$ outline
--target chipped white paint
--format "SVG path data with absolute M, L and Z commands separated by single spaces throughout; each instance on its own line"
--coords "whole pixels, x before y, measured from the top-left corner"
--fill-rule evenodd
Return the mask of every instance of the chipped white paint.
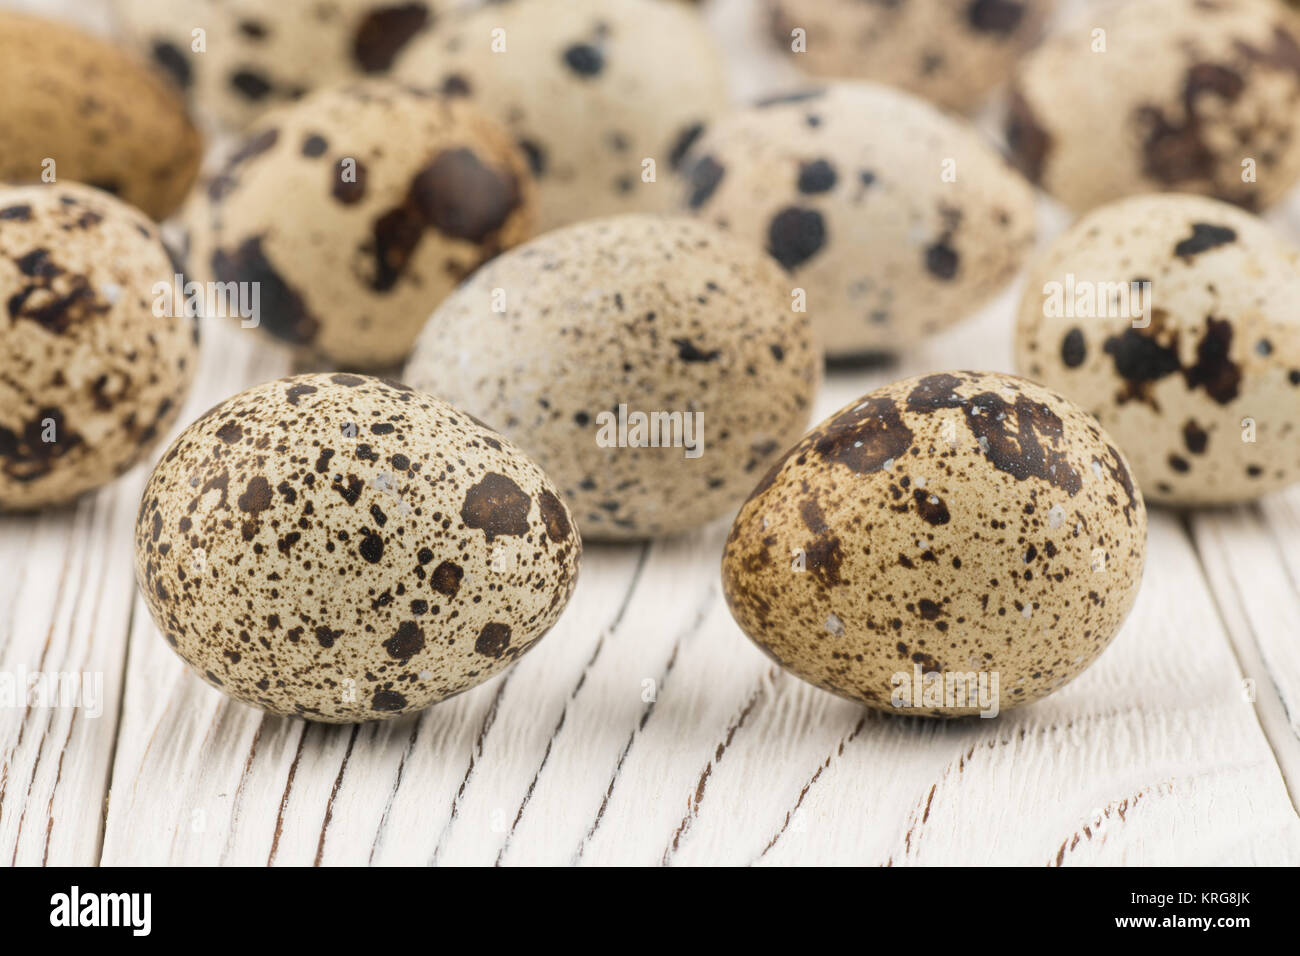
M 357 727 L 312 725 L 268 716 L 229 700 L 188 673 L 151 623 L 131 581 L 131 531 L 145 468 L 68 508 L 0 521 L 0 670 L 102 672 L 103 715 L 90 720 L 81 710 L 0 708 L 0 863 L 515 864 L 555 863 L 710 864 L 1081 864 L 1300 864 L 1300 487 L 1248 507 L 1193 516 L 1153 511 L 1145 583 L 1128 624 L 1092 669 L 1048 699 L 993 719 L 943 723 L 874 714 L 783 674 L 739 633 L 720 596 L 718 567 L 727 521 L 652 546 L 588 546 L 577 593 L 557 628 L 512 670 L 419 716 Z M 973 320 L 928 343 L 895 369 L 832 376 L 817 407 L 819 419 L 887 380 L 938 367 L 1009 368 L 1014 289 Z M 288 359 L 254 332 L 227 323 L 207 327 L 202 373 L 180 425 L 230 393 L 288 371 Z M 1300 223 L 1300 200 L 1278 222 Z M 715 19 L 737 3 L 720 0 Z

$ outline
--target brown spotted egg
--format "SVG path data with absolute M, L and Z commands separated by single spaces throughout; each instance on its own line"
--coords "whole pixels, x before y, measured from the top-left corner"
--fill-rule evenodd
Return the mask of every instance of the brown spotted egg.
M 62 23 L 0 10 L 0 163 L 0 182 L 83 182 L 117 195 L 157 220 L 171 214 L 182 202 L 198 174 L 202 148 L 200 136 L 188 118 L 182 102 L 166 81 L 109 43 Z
M 104 192 L 74 182 L 0 188 L 0 299 L 7 307 L 0 325 L 0 511 L 29 509 L 66 502 L 111 480 L 140 460 L 171 425 L 190 386 L 198 354 L 198 325 L 156 294 L 158 283 L 171 290 L 176 269 L 154 223 L 138 210 Z
M 698 13 L 683 4 L 661 0 L 498 0 L 448 23 L 448 29 L 423 35 L 404 50 L 393 70 L 397 77 L 465 99 L 507 127 L 527 155 L 539 188 L 539 232 L 578 221 L 617 214 L 666 211 L 672 206 L 671 172 L 702 125 L 728 108 L 724 62 Z
M 1276 202 L 1300 179 L 1300 17 L 1276 0 L 1145 0 L 1089 7 L 1086 16 L 1033 50 L 1019 66 L 1011 95 L 1006 135 L 1014 160 L 1029 177 L 1078 213 L 1128 195 L 1164 191 L 1205 194 L 1261 212 Z
M 336 723 L 388 718 L 425 707 L 488 680 L 533 646 L 558 619 L 575 585 L 581 545 L 568 510 L 543 472 L 507 440 L 442 402 L 390 380 L 338 373 L 292 377 L 253 387 L 221 403 L 182 432 L 157 465 L 145 489 L 136 524 L 136 578 L 158 628 L 180 656 L 211 685 L 240 700 L 276 713 Z
M 907 0 L 903 2 L 863 2 L 859 0 L 767 0 L 770 30 L 777 47 L 791 53 L 793 61 L 813 75 L 867 79 L 896 85 L 952 109 L 971 110 L 995 86 L 1008 77 L 1018 57 L 1038 40 L 1056 0 Z
M 454 9 L 480 0 L 307 0 L 169 0 L 161 5 L 155 0 L 113 0 L 116 14 L 129 42 L 175 82 L 201 114 L 233 126 L 243 126 L 267 110 L 329 83 L 386 74 L 402 49 L 419 35 L 440 29 Z
M 724 550 L 724 596 L 740 628 L 780 665 L 813 684 L 877 709 L 922 716 L 957 716 L 1005 709 L 1041 698 L 1077 675 L 1109 644 L 1134 603 L 1142 573 L 1146 538 L 1146 510 L 1120 450 L 1086 413 L 1061 396 L 1025 380 L 995 372 L 949 372 L 902 380 L 856 400 L 813 429 L 771 469 L 741 509 Z
M 1163 194 L 1125 199 L 1093 210 L 1061 235 L 1032 269 L 1021 305 L 1017 333 L 1017 361 L 1020 372 L 1064 393 L 1092 412 L 1127 454 L 1149 500 L 1181 505 L 1225 504 L 1249 500 L 1300 479 L 1300 251 L 1253 215 L 1227 203 L 1198 196 Z
M 913 96 L 878 84 L 838 82 L 766 100 L 718 120 L 704 132 L 683 161 L 682 208 L 767 252 L 788 272 L 790 287 L 802 289 L 830 358 L 846 358 L 907 347 L 971 314 L 1009 280 L 1032 247 L 1035 227 L 1033 189 L 966 123 Z
M 207 190 L 208 232 L 193 243 L 209 256 L 209 274 L 218 282 L 241 282 L 260 290 L 260 326 L 271 334 L 342 366 L 363 369 L 389 368 L 405 359 L 430 309 L 485 260 L 531 235 L 536 193 L 525 160 L 501 128 L 464 103 L 377 79 L 319 91 L 297 104 L 271 114 L 254 126 Z
M 406 368 L 405 380 L 470 411 L 517 442 L 545 468 L 572 507 L 584 537 L 606 539 L 644 538 L 694 529 L 736 506 L 781 450 L 802 434 L 820 378 L 821 358 L 807 314 L 794 310 L 788 286 L 773 262 L 756 250 L 689 218 L 631 215 L 590 221 L 543 235 L 485 265 L 432 315 Z

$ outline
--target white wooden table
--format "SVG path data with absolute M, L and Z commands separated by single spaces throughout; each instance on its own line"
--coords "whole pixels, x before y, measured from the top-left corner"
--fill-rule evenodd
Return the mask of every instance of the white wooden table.
M 74 708 L 0 707 L 0 861 L 19 864 L 745 864 L 1298 864 L 1300 856 L 1300 486 L 1247 507 L 1190 514 L 1152 510 L 1145 583 L 1129 622 L 1100 660 L 1079 679 L 1040 703 L 990 719 L 945 723 L 873 714 L 781 673 L 737 630 L 720 595 L 718 565 L 727 519 L 680 539 L 623 547 L 587 545 L 578 590 L 557 628 L 512 669 L 474 690 L 415 716 L 384 723 L 335 727 L 273 717 L 226 698 L 190 674 L 157 632 L 133 584 L 131 530 L 148 465 L 74 505 L 36 516 L 0 518 L 0 673 L 71 671 L 102 675 L 102 714 Z M 888 369 L 831 376 L 814 418 L 889 380 L 931 368 L 1010 368 L 1010 330 L 1018 286 L 974 318 Z M 253 332 L 208 322 L 202 370 L 180 424 L 239 389 L 291 371 L 290 358 Z M 1276 221 L 1300 241 L 1299 196 Z M 732 33 L 731 46 L 743 53 L 753 37 Z M 1048 233 L 1064 221 L 1045 208 Z M 713 11 L 725 23 L 733 2 Z

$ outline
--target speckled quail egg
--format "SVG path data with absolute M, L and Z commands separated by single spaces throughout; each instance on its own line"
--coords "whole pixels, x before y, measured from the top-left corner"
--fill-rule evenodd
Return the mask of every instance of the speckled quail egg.
M 116 16 L 129 42 L 166 72 L 188 96 L 199 114 L 230 126 L 244 126 L 268 108 L 300 97 L 321 86 L 387 73 L 401 50 L 418 36 L 441 30 L 449 15 L 461 8 L 477 5 L 478 0 L 319 0 L 167 0 L 115 0 Z
M 1185 505 L 1242 502 L 1300 479 L 1300 251 L 1251 214 L 1217 200 L 1178 193 L 1125 199 L 1093 210 L 1059 238 L 1033 269 L 1021 305 L 1017 335 L 1017 362 L 1021 372 L 1067 394 L 1093 413 L 1129 455 L 1137 478 L 1151 500 Z
M 1121 452 L 1086 413 L 1061 396 L 1021 378 L 990 372 L 949 372 L 902 380 L 862 397 L 814 428 L 770 470 L 741 509 L 724 550 L 723 579 L 725 598 L 742 631 L 779 664 L 809 682 L 873 708 L 920 716 L 989 714 L 1041 698 L 1085 670 L 1113 638 L 1134 603 L 1141 577 L 1146 539 L 1146 510 Z
M 1092 9 L 1077 26 L 1045 41 L 1019 68 L 1010 101 L 1006 135 L 1016 162 L 1034 181 L 1077 212 L 1132 194 L 1170 190 L 1209 195 L 1255 210 L 1263 210 L 1281 198 L 1300 177 L 1300 19 L 1275 0 L 1147 0 Z
M 159 220 L 179 206 L 198 174 L 202 141 L 187 117 L 182 102 L 166 82 L 107 43 L 64 24 L 0 10 L 0 90 L 5 91 L 0 116 L 0 182 L 84 182 L 118 196 Z
M 860 0 L 767 0 L 770 31 L 778 47 L 790 53 L 795 63 L 810 73 L 821 76 L 868 79 L 898 86 L 945 106 L 964 111 L 972 109 L 994 87 L 1007 79 L 1018 56 L 1038 40 L 1056 0 L 908 0 L 904 2 L 865 3 Z
M 497 125 L 463 103 L 377 79 L 319 91 L 257 123 L 207 190 L 211 235 L 200 247 L 211 250 L 210 272 L 217 281 L 257 283 L 260 291 L 260 326 L 274 335 L 344 365 L 364 370 L 389 367 L 405 359 L 430 309 L 485 260 L 530 235 L 536 203 L 534 187 L 523 156 Z
M 171 288 L 176 270 L 153 222 L 138 210 L 101 191 L 77 183 L 0 187 L 0 302 L 6 303 L 6 316 L 0 323 L 0 511 L 29 509 L 63 503 L 104 484 L 139 461 L 171 425 L 188 390 L 197 360 L 198 327 L 158 294 L 158 283 Z
M 793 310 L 789 289 L 774 264 L 755 250 L 688 218 L 632 214 L 579 224 L 541 236 L 487 264 L 433 313 L 406 368 L 405 381 L 466 409 L 513 439 L 542 465 L 560 488 L 586 538 L 633 539 L 690 530 L 733 508 L 781 450 L 802 433 L 820 377 L 820 356 L 807 315 Z
M 792 284 L 806 291 L 808 309 L 818 323 L 829 356 L 841 359 L 908 346 L 971 313 L 1013 274 L 1032 245 L 1035 227 L 1033 190 L 967 125 L 911 95 L 876 84 L 837 83 L 768 100 L 719 120 L 694 144 L 684 164 L 683 208 L 767 251 L 787 270 Z
M 442 402 L 390 380 L 336 373 L 292 377 L 255 386 L 216 406 L 182 432 L 159 462 L 144 491 L 136 524 L 136 576 L 155 623 L 178 654 L 211 685 L 236 698 L 272 712 L 334 723 L 389 718 L 430 705 L 487 680 L 532 647 L 558 619 L 575 585 L 581 545 L 567 509 L 542 471 L 507 440 Z
M 672 201 L 670 171 L 704 122 L 728 106 L 723 63 L 697 13 L 686 6 L 657 0 L 512 0 L 483 8 L 412 44 L 400 59 L 394 71 L 409 82 L 434 86 L 449 94 L 463 96 L 506 125 L 528 155 L 540 188 L 540 232 L 583 219 L 621 213 L 666 211 Z

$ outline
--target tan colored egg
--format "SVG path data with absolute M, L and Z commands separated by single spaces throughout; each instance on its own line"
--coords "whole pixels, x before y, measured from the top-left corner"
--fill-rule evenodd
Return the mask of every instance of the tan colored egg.
M 723 60 L 697 13 L 686 5 L 655 0 L 520 0 L 488 5 L 451 23 L 449 30 L 425 34 L 402 53 L 394 73 L 406 81 L 463 97 L 505 126 L 527 154 L 540 189 L 540 232 L 578 221 L 615 214 L 668 211 L 672 203 L 671 170 L 702 125 L 728 106 Z
M 403 361 L 431 309 L 485 260 L 530 236 L 537 200 L 524 158 L 499 127 L 462 102 L 377 79 L 319 91 L 299 103 L 269 115 L 253 127 L 207 191 L 208 236 L 195 236 L 191 246 L 210 255 L 207 272 L 218 282 L 246 283 L 258 290 L 261 329 L 341 366 L 381 370 Z
M 68 502 L 90 489 L 100 487 L 138 462 L 170 427 L 190 386 L 198 355 L 198 327 L 168 295 L 160 298 L 158 287 L 173 289 L 176 270 L 155 224 L 141 212 L 103 192 L 77 183 L 0 187 L 0 301 L 7 305 L 0 327 L 0 510 L 24 510 Z
M 1198 196 L 1164 194 L 1126 199 L 1095 209 L 1060 236 L 1032 269 L 1020 309 L 1017 331 L 1017 362 L 1020 372 L 1068 395 L 1095 415 L 1128 456 L 1148 499 L 1181 506 L 1243 502 L 1300 480 L 1300 250 L 1276 234 L 1260 219 L 1232 205 Z
M 683 164 L 682 208 L 768 253 L 786 269 L 791 286 L 803 289 L 830 358 L 903 349 L 969 315 L 1010 279 L 1032 247 L 1035 227 L 1033 189 L 966 123 L 909 94 L 877 84 L 839 82 L 768 100 L 718 120 L 696 141 Z
M 723 557 L 723 584 L 728 605 L 742 630 L 783 667 L 811 683 L 874 708 L 912 715 L 947 717 L 996 712 L 1037 700 L 1076 676 L 1105 649 L 1134 603 L 1142 573 L 1146 539 L 1146 510 L 1122 454 L 1086 413 L 1054 392 L 1012 375 L 951 371 L 902 380 L 862 397 L 814 428 L 775 465 L 744 504 L 733 526 Z
M 114 194 L 159 220 L 167 216 L 180 205 L 197 176 L 202 148 L 201 139 L 187 117 L 182 102 L 164 80 L 105 42 L 65 24 L 0 10 L 0 88 L 5 94 L 0 116 L 0 181 L 42 183 L 80 181 Z
M 246 390 L 218 405 L 186 429 L 164 454 L 145 488 L 136 525 L 136 576 L 155 622 L 177 653 L 209 683 L 233 697 L 275 713 L 331 722 L 385 719 L 423 708 L 490 679 L 535 644 L 558 619 L 574 587 L 582 547 L 566 507 L 540 469 L 506 440 L 444 403 L 389 380 L 337 373 L 283 378 Z
M 485 265 L 433 313 L 406 368 L 404 380 L 473 413 L 517 442 L 553 477 L 587 539 L 638 539 L 690 530 L 717 518 L 736 505 L 779 452 L 803 432 L 820 377 L 821 359 L 807 314 L 795 311 L 790 291 L 775 265 L 761 253 L 689 218 L 636 215 L 594 220 L 543 235 Z
M 1038 40 L 1056 0 L 912 0 L 878 3 L 855 0 L 768 0 L 770 33 L 778 47 L 789 52 L 794 63 L 817 76 L 872 80 L 897 86 L 944 106 L 965 112 L 973 108 L 997 85 L 1008 78 L 1018 58 Z
M 1300 18 L 1276 0 L 1143 0 L 1139 2 L 1091 6 L 1086 16 L 1033 50 L 1018 69 L 1011 97 L 1006 133 L 1014 160 L 1031 179 L 1079 213 L 1119 197 L 1150 192 L 1172 191 L 1213 196 L 1256 211 L 1273 206 L 1300 177 Z

